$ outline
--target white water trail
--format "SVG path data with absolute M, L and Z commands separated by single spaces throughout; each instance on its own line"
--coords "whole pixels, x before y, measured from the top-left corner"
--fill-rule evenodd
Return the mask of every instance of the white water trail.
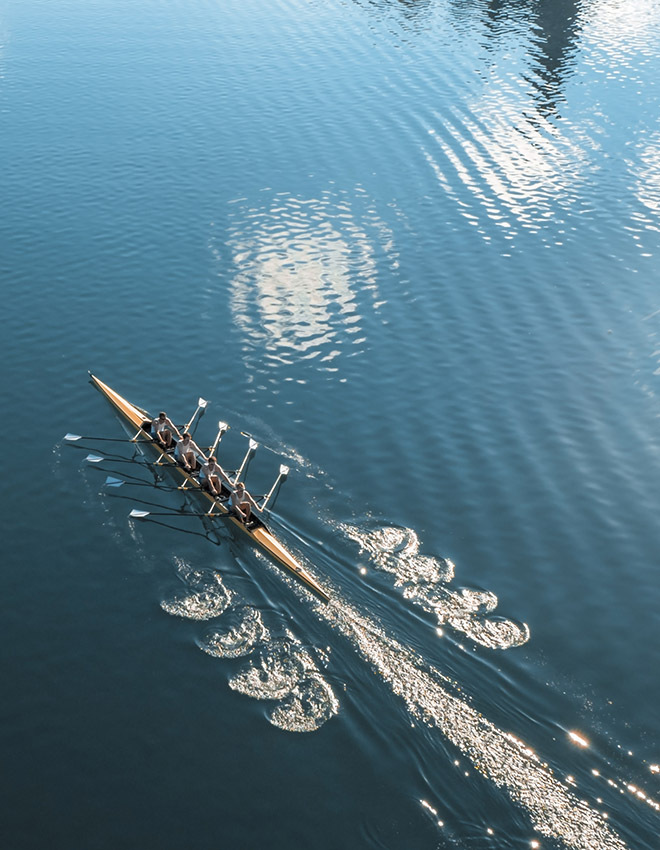
M 606 822 L 604 816 L 566 787 L 525 743 L 499 728 L 453 692 L 451 680 L 429 665 L 418 655 L 391 637 L 380 627 L 346 603 L 334 601 L 326 605 L 319 605 L 317 610 L 331 626 L 347 638 L 379 675 L 406 704 L 409 712 L 418 721 L 437 729 L 471 761 L 475 770 L 507 792 L 512 800 L 527 811 L 534 826 L 540 834 L 563 842 L 566 846 L 575 850 L 626 850 L 627 846 Z

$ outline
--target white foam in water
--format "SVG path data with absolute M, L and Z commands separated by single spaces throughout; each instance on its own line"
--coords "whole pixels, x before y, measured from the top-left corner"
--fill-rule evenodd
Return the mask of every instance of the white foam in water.
M 429 728 L 435 728 L 454 745 L 482 776 L 504 790 L 528 815 L 534 827 L 540 834 L 573 850 L 627 850 L 627 846 L 608 824 L 604 815 L 580 798 L 557 777 L 525 743 L 494 724 L 453 691 L 456 685 L 412 650 L 398 642 L 375 623 L 345 603 L 337 600 L 317 609 L 320 616 L 350 640 L 360 654 L 394 693 L 404 701 L 411 716 Z
M 249 655 L 259 643 L 267 642 L 269 638 L 269 632 L 262 620 L 261 614 L 256 608 L 247 607 L 235 612 L 230 612 L 239 618 L 237 624 L 225 630 L 215 630 L 207 635 L 200 645 L 203 650 L 213 656 L 225 658 L 234 658 Z
M 231 688 L 253 698 L 280 701 L 268 714 L 269 721 L 274 725 L 287 731 L 306 732 L 315 731 L 338 711 L 339 704 L 330 685 L 326 682 L 310 654 L 290 632 L 287 637 L 275 640 L 261 648 L 258 659 L 230 679 L 229 683 Z
M 219 616 L 225 611 L 232 601 L 232 593 L 224 584 L 219 573 L 213 571 L 195 569 L 180 559 L 176 559 L 179 576 L 186 582 L 186 589 L 175 595 L 172 599 L 161 601 L 161 608 L 169 614 L 183 618 L 203 621 Z
M 439 625 L 446 625 L 464 634 L 475 643 L 494 649 L 506 649 L 524 644 L 531 636 L 527 624 L 492 615 L 498 603 L 496 595 L 489 591 L 464 588 L 454 590 L 447 585 L 454 578 L 455 566 L 450 560 L 419 554 L 419 541 L 415 531 L 388 525 L 369 532 L 346 524 L 342 528 L 348 536 L 359 544 L 362 550 L 368 553 L 377 568 L 393 575 L 395 587 L 402 587 L 404 598 L 436 615 Z
M 292 690 L 288 697 L 280 702 L 269 714 L 269 719 L 272 724 L 287 731 L 308 732 L 317 730 L 339 710 L 339 703 L 330 685 L 319 674 L 311 674 L 300 681 Z
M 289 694 L 313 663 L 307 654 L 293 637 L 277 639 L 261 648 L 258 659 L 230 680 L 230 688 L 257 699 L 279 699 Z

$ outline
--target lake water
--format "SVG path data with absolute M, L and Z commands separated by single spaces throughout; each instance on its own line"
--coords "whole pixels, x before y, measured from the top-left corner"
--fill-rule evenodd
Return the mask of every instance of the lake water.
M 332 0 L 189 0 L 6 0 L 0 7 L 0 267 L 4 311 L 1 386 L 6 422 L 3 481 L 2 847 L 10 850 L 260 848 L 544 848 L 651 850 L 660 832 L 660 522 L 660 1 Z M 125 442 L 65 441 L 65 433 L 117 439 L 124 434 L 106 401 L 88 384 L 87 369 L 147 410 L 187 422 L 200 396 L 209 401 L 194 437 L 208 446 L 221 419 L 232 426 L 219 448 L 221 463 L 235 469 L 246 449 L 245 431 L 261 443 L 246 476 L 252 493 L 266 493 L 283 462 L 292 469 L 276 500 L 270 526 L 333 595 L 325 606 L 247 544 L 229 535 L 209 540 L 199 518 L 129 521 L 128 512 L 146 501 L 175 511 L 182 497 L 154 478 Z M 104 486 L 107 474 L 126 480 L 120 488 Z

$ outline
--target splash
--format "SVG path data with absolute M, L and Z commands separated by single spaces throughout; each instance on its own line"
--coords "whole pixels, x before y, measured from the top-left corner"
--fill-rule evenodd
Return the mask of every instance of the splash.
M 451 588 L 447 586 L 454 578 L 455 565 L 448 559 L 419 554 L 419 540 L 414 531 L 389 525 L 369 531 L 350 525 L 342 525 L 347 536 L 359 544 L 363 552 L 368 554 L 376 568 L 394 575 L 394 587 L 402 588 L 404 598 L 434 614 L 439 625 L 446 625 L 464 634 L 475 643 L 494 649 L 506 649 L 524 644 L 530 637 L 528 625 L 502 617 L 493 615 L 498 603 L 496 594 L 486 590 L 466 588 Z

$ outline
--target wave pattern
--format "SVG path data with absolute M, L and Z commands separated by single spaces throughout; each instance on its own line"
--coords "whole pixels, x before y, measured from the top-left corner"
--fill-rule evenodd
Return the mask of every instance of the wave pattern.
M 257 609 L 250 607 L 236 609 L 232 612 L 237 620 L 236 624 L 224 630 L 216 629 L 206 635 L 205 639 L 199 644 L 201 649 L 213 656 L 223 658 L 234 658 L 248 655 L 261 643 L 267 642 L 270 638 L 269 631 L 263 622 L 261 614 Z
M 561 840 L 565 846 L 579 850 L 625 850 L 626 845 L 607 823 L 607 815 L 575 794 L 570 782 L 563 784 L 532 749 L 513 735 L 499 728 L 461 698 L 449 691 L 457 686 L 411 650 L 398 642 L 373 622 L 347 604 L 334 604 L 320 610 L 332 626 L 349 639 L 396 695 L 404 700 L 411 715 L 429 728 L 436 728 L 468 758 L 476 771 L 503 789 L 528 812 L 536 831 L 549 838 Z
M 303 198 L 284 193 L 273 195 L 269 203 L 254 205 L 236 204 L 231 214 L 228 240 L 221 245 L 212 244 L 211 249 L 219 262 L 222 274 L 226 273 L 225 243 L 230 248 L 232 274 L 230 306 L 235 322 L 242 334 L 242 347 L 252 366 L 252 351 L 270 367 L 288 366 L 298 361 L 316 361 L 317 370 L 335 372 L 340 355 L 360 353 L 365 341 L 362 312 L 370 306 L 378 310 L 377 255 L 391 253 L 392 236 L 388 228 L 379 218 L 364 191 L 358 188 L 352 192 L 323 192 L 319 198 Z
M 271 700 L 282 700 L 268 715 L 272 724 L 289 731 L 314 731 L 338 712 L 339 704 L 330 686 L 323 678 L 311 655 L 291 633 L 287 632 L 286 637 L 272 642 L 262 647 L 257 659 L 231 679 L 229 683 L 231 688 L 256 699 Z
M 493 615 L 498 602 L 496 594 L 486 590 L 467 588 L 450 589 L 447 585 L 454 577 L 455 567 L 451 560 L 419 554 L 419 539 L 413 530 L 388 525 L 368 532 L 356 526 L 342 525 L 345 534 L 360 545 L 362 551 L 369 554 L 375 567 L 394 575 L 394 586 L 402 588 L 404 598 L 436 615 L 439 626 L 446 625 L 463 634 L 476 643 L 494 649 L 507 649 L 524 644 L 530 637 L 528 625 Z
M 167 613 L 183 618 L 195 620 L 208 620 L 220 616 L 228 607 L 232 600 L 233 594 L 225 585 L 220 574 L 214 571 L 194 569 L 181 559 L 176 559 L 178 576 L 186 583 L 186 588 L 171 599 L 162 601 L 161 606 Z
M 275 705 L 266 715 L 273 725 L 286 731 L 309 732 L 316 730 L 339 711 L 339 703 L 330 684 L 325 680 L 319 667 L 327 664 L 328 657 L 319 650 L 309 651 L 289 630 L 281 638 L 265 625 L 262 614 L 258 609 L 238 603 L 237 594 L 228 588 L 217 571 L 195 569 L 182 558 L 175 558 L 177 574 L 187 587 L 171 599 L 160 602 L 162 609 L 173 616 L 202 621 L 222 617 L 220 624 L 211 628 L 197 644 L 206 654 L 223 659 L 250 657 L 249 664 L 229 678 L 230 688 L 254 699 L 273 701 Z

